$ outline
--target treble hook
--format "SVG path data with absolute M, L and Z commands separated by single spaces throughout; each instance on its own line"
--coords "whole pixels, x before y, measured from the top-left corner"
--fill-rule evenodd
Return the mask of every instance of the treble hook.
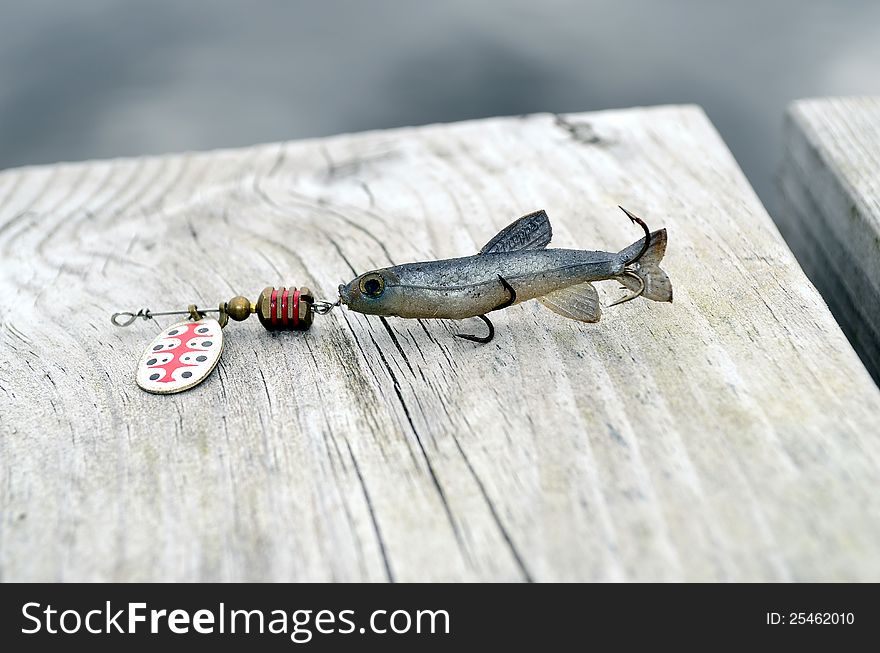
M 487 344 L 493 340 L 495 332 L 492 322 L 484 315 L 478 315 L 477 317 L 485 322 L 489 330 L 487 336 L 480 336 L 459 333 L 455 334 L 457 337 L 482 344 Z M 508 299 L 494 307 L 490 312 L 503 309 L 512 305 L 517 300 L 517 295 L 515 290 L 500 273 L 498 277 L 503 287 L 507 290 L 509 295 Z

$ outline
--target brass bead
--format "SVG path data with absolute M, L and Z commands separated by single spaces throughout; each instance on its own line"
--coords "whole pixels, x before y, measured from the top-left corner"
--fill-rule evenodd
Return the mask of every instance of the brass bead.
M 250 300 L 242 296 L 236 296 L 227 303 L 226 311 L 231 319 L 238 321 L 242 321 L 248 318 L 251 313 L 251 304 Z

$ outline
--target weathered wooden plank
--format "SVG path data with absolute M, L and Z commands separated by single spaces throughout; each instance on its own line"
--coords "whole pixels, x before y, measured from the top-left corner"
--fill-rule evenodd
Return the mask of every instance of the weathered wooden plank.
M 785 152 L 780 177 L 783 202 L 777 223 L 805 271 L 821 293 L 875 380 L 880 381 L 880 98 L 862 97 L 803 100 L 793 103 L 787 114 L 785 128 Z
M 407 580 L 880 579 L 880 445 L 876 433 L 880 395 L 702 111 L 688 106 L 556 116 L 540 115 L 362 134 L 225 151 L 10 170 L 0 174 L 0 415 L 0 572 L 4 579 Z M 327 295 L 357 271 L 403 261 L 472 253 L 515 216 L 540 207 L 549 210 L 558 246 L 615 249 L 639 235 L 614 206 L 619 203 L 670 229 L 666 267 L 673 279 L 677 299 L 671 306 L 639 301 L 608 310 L 596 326 L 566 321 L 533 302 L 496 314 L 496 340 L 484 348 L 452 337 L 456 323 L 372 318 L 337 310 L 307 333 L 270 335 L 252 321 L 226 329 L 227 348 L 215 376 L 188 393 L 165 397 L 142 393 L 133 383 L 134 364 L 157 325 L 111 328 L 107 315 L 118 309 L 207 304 L 271 284 L 307 285 Z

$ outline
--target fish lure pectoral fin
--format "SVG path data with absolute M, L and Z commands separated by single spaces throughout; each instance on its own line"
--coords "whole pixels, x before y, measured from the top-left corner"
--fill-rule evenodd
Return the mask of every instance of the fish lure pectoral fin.
M 586 282 L 558 290 L 538 298 L 539 302 L 552 311 L 566 318 L 589 323 L 599 322 L 601 317 L 601 308 L 598 293 L 592 283 Z
M 495 236 L 480 250 L 479 254 L 484 254 L 543 249 L 548 245 L 552 237 L 552 228 L 548 216 L 544 210 L 540 210 L 521 217 L 503 229 Z

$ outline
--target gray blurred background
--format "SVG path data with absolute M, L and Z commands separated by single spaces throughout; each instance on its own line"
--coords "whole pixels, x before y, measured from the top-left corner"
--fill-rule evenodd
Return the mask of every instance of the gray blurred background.
M 786 104 L 797 97 L 880 92 L 880 2 L 870 0 L 733 2 L 686 0 L 511 0 L 504 2 L 481 0 L 416 1 L 364 0 L 208 2 L 204 1 L 39 0 L 14 3 L 0 0 L 0 168 L 39 163 L 241 145 L 358 130 L 540 111 L 567 112 L 650 104 L 694 102 L 704 106 L 770 210 L 775 206 L 774 170 L 781 155 L 781 121 Z

